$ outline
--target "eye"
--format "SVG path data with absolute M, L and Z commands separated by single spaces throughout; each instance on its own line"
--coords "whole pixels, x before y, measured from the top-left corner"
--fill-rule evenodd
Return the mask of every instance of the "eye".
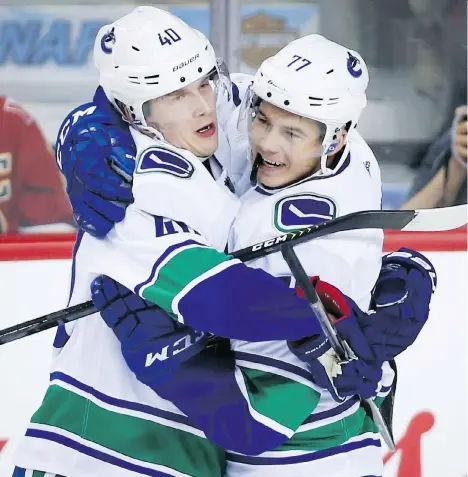
M 200 86 L 201 89 L 205 89 L 206 87 L 210 87 L 209 81 L 208 79 L 204 81 Z
M 261 116 L 257 116 L 256 119 L 259 123 L 264 124 L 264 125 L 267 124 L 267 119 Z
M 286 133 L 287 137 L 296 139 L 300 139 L 302 137 L 293 130 L 288 128 L 287 130 L 286 128 Z
M 184 98 L 185 97 L 185 93 L 184 92 L 180 92 L 174 95 L 174 100 L 177 101 L 178 101 Z

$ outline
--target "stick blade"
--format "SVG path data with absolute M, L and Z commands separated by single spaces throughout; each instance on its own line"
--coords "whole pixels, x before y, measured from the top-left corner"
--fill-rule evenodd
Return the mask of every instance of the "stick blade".
M 431 209 L 420 209 L 415 211 L 415 216 L 407 225 L 402 228 L 403 231 L 444 231 L 456 229 L 467 224 L 467 205 L 460 205 L 450 207 Z

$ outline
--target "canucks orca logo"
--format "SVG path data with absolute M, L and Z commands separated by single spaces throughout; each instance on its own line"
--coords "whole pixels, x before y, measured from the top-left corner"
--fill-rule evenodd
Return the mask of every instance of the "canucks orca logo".
M 114 28 L 112 28 L 112 30 L 104 35 L 101 40 L 101 47 L 104 53 L 109 54 L 113 53 L 112 52 L 112 47 L 115 43 L 116 39 L 115 37 Z
M 170 174 L 182 178 L 190 178 L 194 171 L 194 165 L 181 155 L 171 150 L 159 146 L 150 147 L 141 153 L 135 173 L 139 174 L 154 172 L 161 172 Z
M 360 66 L 360 60 L 355 56 L 348 52 L 347 67 L 348 70 L 351 75 L 355 78 L 359 78 L 362 74 L 362 70 Z
M 309 193 L 305 193 L 280 199 L 275 205 L 274 214 L 274 224 L 277 229 L 282 232 L 289 232 L 328 221 L 335 218 L 337 213 L 337 209 L 336 204 L 329 198 Z

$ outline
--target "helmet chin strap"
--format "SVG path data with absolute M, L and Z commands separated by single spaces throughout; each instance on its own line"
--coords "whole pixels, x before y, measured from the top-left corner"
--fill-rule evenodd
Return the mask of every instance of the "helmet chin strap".
M 259 168 L 262 162 L 262 158 L 259 152 L 257 154 L 253 163 L 252 168 L 250 175 L 250 181 L 252 186 L 255 186 L 257 183 L 257 176 Z M 250 153 L 251 155 L 251 150 Z

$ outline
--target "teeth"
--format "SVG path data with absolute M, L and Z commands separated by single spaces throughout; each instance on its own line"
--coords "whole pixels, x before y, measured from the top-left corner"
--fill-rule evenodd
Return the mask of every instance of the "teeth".
M 198 132 L 204 132 L 210 129 L 211 129 L 211 125 L 209 125 L 205 127 L 198 130 Z
M 263 162 L 267 165 L 271 167 L 278 167 L 282 165 L 281 163 L 273 162 L 274 161 L 269 161 L 265 159 L 263 159 Z

